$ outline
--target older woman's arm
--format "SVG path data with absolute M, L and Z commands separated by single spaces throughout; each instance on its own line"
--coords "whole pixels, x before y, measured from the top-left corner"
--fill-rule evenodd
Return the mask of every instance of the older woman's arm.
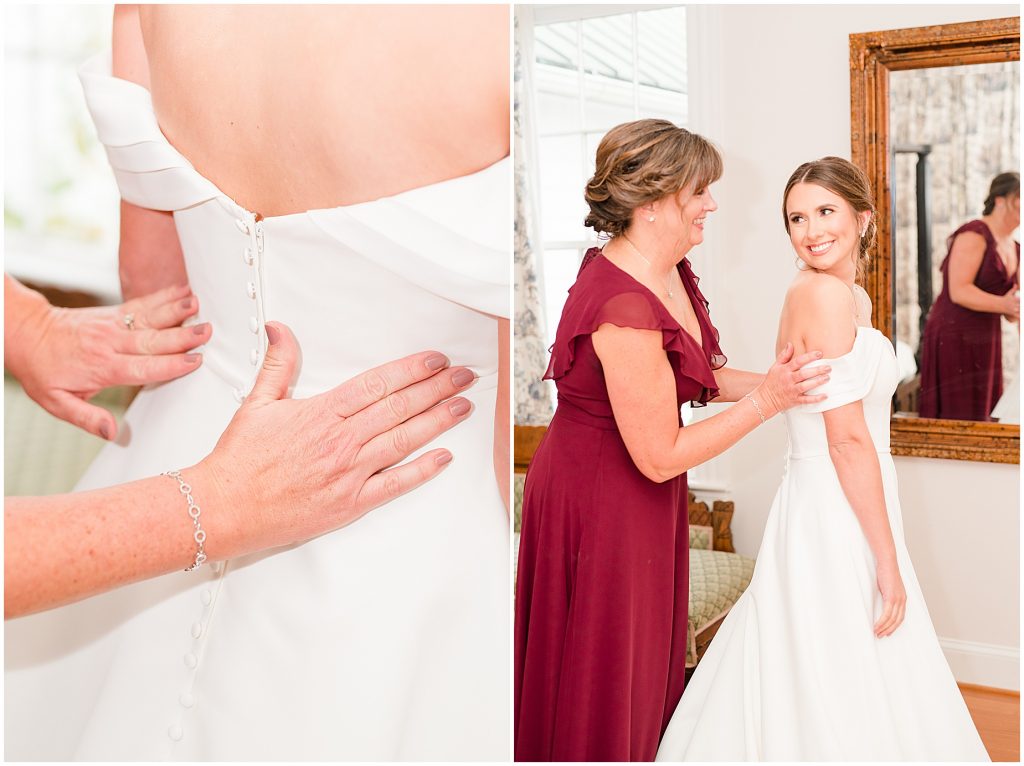
M 764 373 L 758 373 L 726 367 L 722 367 L 714 371 L 714 376 L 720 394 L 712 401 L 719 402 L 736 402 L 755 389 L 764 381 L 765 377 Z
M 117 385 L 141 385 L 169 380 L 193 372 L 203 361 L 200 353 L 185 353 L 209 341 L 212 331 L 208 323 L 183 327 L 182 322 L 198 312 L 198 302 L 187 285 L 178 285 L 114 306 L 71 309 L 52 307 L 44 297 L 5 274 L 4 340 L 5 367 L 22 385 L 28 395 L 51 414 L 105 439 L 114 439 L 118 428 L 113 414 L 87 401 L 102 389 Z M 131 317 L 132 330 L 125 323 L 125 317 Z
M 254 389 L 236 413 L 211 454 L 193 467 L 174 466 L 190 486 L 205 537 L 205 551 L 211 561 L 301 542 L 354 522 L 369 510 L 411 490 L 438 474 L 454 457 L 445 449 L 433 449 L 400 466 L 402 460 L 468 416 L 467 400 L 453 396 L 471 384 L 455 376 L 466 368 L 447 369 L 447 358 L 436 352 L 423 352 L 376 368 L 316 397 L 303 400 L 285 399 L 298 363 L 298 346 L 287 327 L 272 322 L 266 326 L 270 345 Z M 10 618 L 58 606 L 135 581 L 186 568 L 195 561 L 197 549 L 188 503 L 174 478 L 154 477 L 101 490 L 40 498 L 7 498 L 5 504 L 5 618 Z
M 1005 315 L 1012 320 L 1019 318 L 1019 299 L 1013 295 L 1019 288 L 1015 286 L 1003 295 L 994 295 L 979 288 L 974 283 L 983 260 L 987 246 L 986 240 L 982 235 L 972 232 L 964 232 L 956 237 L 950 252 L 946 277 L 950 300 L 957 305 L 979 312 L 996 313 Z
M 745 399 L 722 412 L 684 428 L 679 427 L 675 380 L 659 331 L 619 327 L 612 324 L 602 324 L 592 336 L 595 350 L 601 362 L 616 423 L 635 465 L 649 479 L 656 482 L 666 481 L 722 453 L 762 423 L 754 403 Z M 820 367 L 813 371 L 800 371 L 800 367 L 822 356 L 815 351 L 792 359 L 792 350 L 787 347 L 752 394 L 766 419 L 796 404 L 823 401 L 823 396 L 807 396 L 805 392 L 826 382 L 828 369 Z

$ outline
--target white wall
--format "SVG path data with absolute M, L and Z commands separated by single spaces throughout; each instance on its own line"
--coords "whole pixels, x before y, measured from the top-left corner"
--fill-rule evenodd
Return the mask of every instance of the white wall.
M 763 371 L 772 361 L 777 319 L 786 287 L 795 272 L 794 257 L 782 224 L 780 194 L 790 173 L 799 163 L 828 154 L 850 157 L 848 34 L 1018 15 L 1017 5 L 875 6 L 726 6 L 690 6 L 691 126 L 717 142 L 725 158 L 725 177 L 714 187 L 720 207 L 711 222 L 708 243 L 692 257 L 698 272 L 706 276 L 711 310 L 731 365 Z M 1017 466 L 912 458 L 896 458 L 907 540 L 939 636 L 959 681 L 1019 690 L 1019 471 Z M 751 435 L 712 466 L 713 472 L 738 509 L 733 526 L 738 551 L 755 555 L 783 465 L 786 446 L 785 427 L 779 418 Z

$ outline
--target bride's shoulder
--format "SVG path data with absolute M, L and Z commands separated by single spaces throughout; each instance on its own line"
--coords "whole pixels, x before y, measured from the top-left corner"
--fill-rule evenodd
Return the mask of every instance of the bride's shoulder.
M 819 350 L 831 358 L 847 352 L 855 336 L 857 308 L 850 287 L 839 278 L 826 274 L 808 271 L 800 274 L 795 278 L 787 293 L 784 309 L 787 331 L 795 337 L 801 338 L 806 349 Z
M 852 294 L 849 287 L 839 278 L 828 274 L 808 270 L 800 273 L 795 277 L 786 294 L 786 303 L 792 308 L 805 308 L 811 310 L 816 310 L 828 306 L 834 306 L 849 307 L 852 301 Z

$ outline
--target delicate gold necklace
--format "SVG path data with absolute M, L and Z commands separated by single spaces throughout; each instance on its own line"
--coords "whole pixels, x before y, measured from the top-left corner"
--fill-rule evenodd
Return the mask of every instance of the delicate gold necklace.
M 640 258 L 653 270 L 653 266 L 650 261 L 646 258 L 632 242 L 627 235 L 623 234 L 623 237 L 627 243 L 632 249 L 635 254 Z M 670 299 L 674 297 L 673 291 L 668 281 L 666 281 L 666 288 L 668 296 Z

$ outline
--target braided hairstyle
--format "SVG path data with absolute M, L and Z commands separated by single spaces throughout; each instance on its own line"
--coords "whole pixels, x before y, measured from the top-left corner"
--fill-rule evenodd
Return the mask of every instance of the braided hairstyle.
M 991 183 L 989 193 L 984 202 L 983 215 L 990 215 L 994 210 L 996 199 L 1000 197 L 1020 197 L 1020 176 L 1018 172 L 1005 172 L 996 176 Z
M 702 189 L 720 178 L 723 170 L 722 159 L 716 148 L 704 138 L 662 119 L 643 119 L 616 126 L 604 136 L 597 149 L 595 173 L 586 184 L 584 197 L 591 211 L 584 220 L 584 225 L 609 236 L 619 236 L 629 228 L 634 210 L 643 205 L 692 186 L 694 190 Z

